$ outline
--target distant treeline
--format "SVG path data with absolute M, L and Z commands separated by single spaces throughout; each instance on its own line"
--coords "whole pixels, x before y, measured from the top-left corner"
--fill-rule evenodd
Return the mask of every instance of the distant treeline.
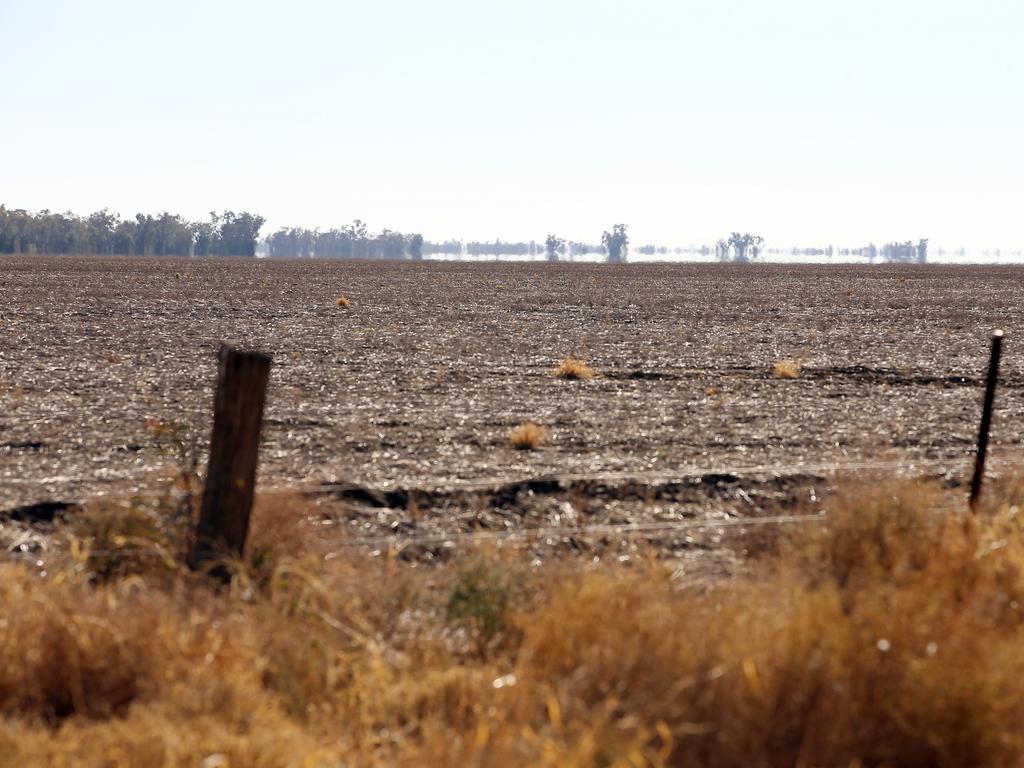
M 369 233 L 362 221 L 356 220 L 352 225 L 326 231 L 295 228 L 283 228 L 263 240 L 266 255 L 277 258 L 308 258 L 421 259 L 425 256 L 508 256 L 537 257 L 545 253 L 545 245 L 536 242 L 474 241 L 447 240 L 435 242 L 427 241 L 419 234 L 408 235 L 385 229 L 377 236 Z M 558 254 L 572 256 L 606 252 L 603 246 L 569 242 Z
M 463 242 L 452 240 L 441 242 L 425 242 L 423 250 L 426 255 L 438 255 L 501 256 L 505 255 L 538 257 L 546 253 L 546 245 L 533 241 L 526 242 L 480 241 Z M 576 256 L 594 253 L 604 253 L 605 249 L 599 245 L 593 245 L 580 242 L 568 242 L 560 241 L 561 245 L 557 253 L 562 256 Z
M 424 246 L 423 237 L 418 234 L 407 235 L 386 229 L 375 235 L 370 233 L 365 223 L 357 219 L 350 225 L 325 231 L 296 228 L 282 228 L 266 238 L 264 242 L 266 256 L 277 258 L 391 259 L 409 258 L 417 260 L 422 258 Z
M 77 254 L 167 256 L 254 256 L 260 229 L 264 221 L 262 217 L 247 213 L 212 213 L 209 221 L 193 222 L 166 212 L 157 216 L 138 214 L 133 218 L 123 219 L 105 209 L 83 217 L 70 212 L 57 213 L 46 210 L 34 213 L 21 209 L 9 209 L 0 204 L 0 254 Z
M 265 218 L 251 213 L 211 212 L 209 221 L 191 221 L 167 211 L 156 216 L 141 214 L 125 219 L 105 209 L 86 216 L 45 210 L 35 213 L 0 205 L 0 254 L 76 254 L 166 256 L 266 256 L 279 258 L 376 259 L 421 259 L 425 256 L 500 257 L 546 258 L 555 261 L 593 254 L 605 255 L 611 262 L 626 259 L 629 243 L 626 224 L 618 224 L 602 234 L 601 245 L 566 240 L 549 234 L 544 242 L 462 241 L 426 241 L 420 233 L 406 234 L 386 228 L 375 234 L 358 218 L 349 225 L 327 230 L 283 227 L 260 241 L 259 234 Z M 763 250 L 763 237 L 735 232 L 712 245 L 692 245 L 671 248 L 644 243 L 634 250 L 643 255 L 698 254 L 726 261 L 758 260 L 762 251 L 775 255 L 850 256 L 894 262 L 927 262 L 928 239 L 849 248 L 822 247 Z
M 545 253 L 545 245 L 536 242 L 474 241 L 447 240 L 435 242 L 427 241 L 419 234 L 406 234 L 386 229 L 375 235 L 369 232 L 363 222 L 357 220 L 350 225 L 325 231 L 299 228 L 283 228 L 264 239 L 263 246 L 267 256 L 277 258 L 304 258 L 421 259 L 425 256 L 509 256 L 536 257 Z M 592 253 L 605 253 L 605 247 L 570 241 L 559 251 L 560 255 L 576 256 Z
M 769 249 L 770 254 L 781 255 L 825 256 L 830 259 L 833 255 L 862 257 L 872 261 L 880 257 L 890 262 L 903 263 L 909 262 L 926 263 L 928 255 L 928 239 L 920 239 L 916 242 L 912 241 L 892 242 L 879 247 L 870 242 L 867 246 L 856 248 L 835 248 L 831 245 L 824 247 L 798 248 L 794 246 L 791 250 Z M 961 248 L 959 255 L 964 255 L 965 251 Z

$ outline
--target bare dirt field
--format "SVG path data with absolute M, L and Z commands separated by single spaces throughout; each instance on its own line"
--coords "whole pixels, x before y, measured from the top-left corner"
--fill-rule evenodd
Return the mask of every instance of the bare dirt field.
M 813 500 L 832 475 L 831 466 L 894 461 L 906 472 L 960 479 L 970 470 L 991 329 L 1003 327 L 1007 338 L 993 439 L 996 464 L 1018 458 L 1024 412 L 1024 358 L 1015 341 L 1024 337 L 1024 267 L 637 265 L 291 262 L 207 260 L 1 257 L 0 279 L 0 511 L 25 518 L 31 505 L 153 492 L 174 461 L 173 448 L 154 437 L 154 424 L 182 426 L 202 444 L 208 433 L 219 342 L 270 352 L 274 359 L 260 468 L 260 487 L 312 491 L 346 536 L 438 535 L 419 550 L 434 557 L 450 534 L 475 530 L 510 531 L 563 525 L 651 525 L 789 510 L 796 499 Z M 537 451 L 515 451 L 506 444 L 509 431 L 527 419 L 548 428 L 546 440 Z M 585 358 L 601 376 L 589 381 L 556 380 L 550 370 L 569 354 Z M 800 364 L 799 378 L 775 378 L 772 365 L 786 359 Z M 687 531 L 676 531 L 665 544 L 684 550 L 695 542 Z M 574 536 L 562 536 L 564 547 L 584 546 Z

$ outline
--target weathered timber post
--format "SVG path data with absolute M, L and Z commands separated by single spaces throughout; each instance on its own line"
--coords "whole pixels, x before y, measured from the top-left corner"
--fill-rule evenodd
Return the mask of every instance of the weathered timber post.
M 995 330 L 992 337 L 990 358 L 986 384 L 986 388 L 981 421 L 979 432 L 975 465 L 971 485 L 969 504 L 972 512 L 977 513 L 980 500 L 985 468 L 985 463 L 991 423 L 991 419 L 1001 353 L 1003 330 Z
M 189 566 L 195 570 L 210 562 L 243 555 L 253 500 L 261 426 L 271 363 L 270 356 L 255 352 L 242 352 L 222 344 L 218 354 L 219 375 L 214 407 L 213 428 L 208 469 L 194 545 L 189 557 Z M 215 566 L 210 573 L 225 580 L 230 577 L 224 566 Z

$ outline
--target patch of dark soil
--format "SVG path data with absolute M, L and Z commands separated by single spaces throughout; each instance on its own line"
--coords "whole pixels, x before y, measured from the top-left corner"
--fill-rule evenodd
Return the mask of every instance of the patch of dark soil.
M 958 387 L 981 387 L 984 381 L 976 377 L 964 375 L 934 375 L 904 372 L 888 369 L 856 365 L 852 366 L 804 367 L 801 371 L 801 378 L 816 380 L 826 380 L 841 378 L 876 385 L 907 386 L 939 386 L 947 388 Z M 1005 387 L 1022 386 L 1020 381 L 1005 381 L 1001 384 Z
M 57 518 L 74 509 L 80 505 L 64 501 L 45 501 L 32 504 L 20 506 L 0 512 L 0 517 L 16 521 L 30 523 L 52 523 Z
M 323 496 L 376 509 L 407 510 L 413 507 L 422 515 L 438 510 L 450 515 L 454 510 L 499 511 L 522 517 L 529 508 L 547 500 L 564 502 L 606 505 L 615 502 L 644 505 L 659 503 L 698 505 L 711 503 L 716 500 L 741 501 L 762 511 L 770 507 L 781 507 L 792 501 L 797 491 L 826 481 L 823 476 L 810 474 L 772 475 L 742 478 L 729 473 L 709 473 L 677 478 L 624 478 L 615 480 L 597 477 L 555 477 L 533 478 L 509 482 L 479 483 L 437 488 L 418 487 L 381 489 L 352 484 L 327 484 L 308 492 L 312 496 Z M 504 522 L 496 527 L 507 527 Z
M 688 379 L 700 378 L 699 372 L 674 372 L 656 371 L 630 370 L 628 371 L 613 371 L 602 375 L 607 379 L 628 381 L 632 380 L 639 381 L 678 381 Z
M 0 443 L 0 449 L 4 449 L 14 451 L 40 451 L 45 445 L 45 443 L 38 441 L 11 441 L 4 443 Z

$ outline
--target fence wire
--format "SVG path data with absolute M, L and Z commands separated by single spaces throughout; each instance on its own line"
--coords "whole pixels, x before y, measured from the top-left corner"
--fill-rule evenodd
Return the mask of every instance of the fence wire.
M 412 546 L 444 546 L 460 544 L 525 542 L 612 537 L 667 535 L 695 530 L 703 534 L 710 531 L 751 527 L 820 523 L 828 517 L 825 513 L 797 515 L 774 515 L 611 524 L 541 526 L 495 530 L 402 532 L 390 534 L 348 538 L 332 543 L 332 549 L 322 555 L 329 561 L 358 548 L 400 550 Z M 906 474 L 934 471 L 947 475 L 970 457 L 957 458 L 803 463 L 784 463 L 717 466 L 713 469 L 686 468 L 673 471 L 655 471 L 572 474 L 465 482 L 406 490 L 409 494 L 438 492 L 448 495 L 482 493 L 533 481 L 558 480 L 562 492 L 573 491 L 573 484 L 657 481 L 663 483 L 687 483 L 715 477 L 735 477 L 738 483 L 758 477 L 834 476 L 847 472 L 899 471 Z M 355 484 L 322 482 L 257 488 L 257 497 L 288 495 L 324 496 L 365 487 Z M 91 500 L 125 503 L 144 501 L 185 502 L 192 492 L 172 489 L 164 492 L 144 492 L 127 495 L 95 494 Z M 128 548 L 89 550 L 89 557 L 132 556 L 166 558 L 168 553 L 148 548 Z M 41 552 L 20 551 L 18 542 L 4 553 L 13 560 L 40 560 Z M 365 486 L 366 490 L 387 493 L 390 489 Z M 992 463 L 1012 466 L 1015 462 L 1003 459 Z
M 351 549 L 388 547 L 400 550 L 413 545 L 475 544 L 484 542 L 539 541 L 555 539 L 621 536 L 637 533 L 642 534 L 671 533 L 694 530 L 713 533 L 720 529 L 823 522 L 828 516 L 824 513 L 800 515 L 783 515 L 709 519 L 693 519 L 644 523 L 605 524 L 577 526 L 543 526 L 517 529 L 411 533 L 382 536 L 348 538 L 343 541 L 334 543 L 337 548 L 321 554 L 325 560 L 335 559 Z M 169 553 L 152 548 L 127 547 L 118 549 L 84 550 L 91 557 L 135 556 L 167 558 Z M 39 559 L 45 553 L 33 552 L 6 551 L 7 556 L 16 559 Z
M 349 539 L 340 545 L 347 549 L 359 547 L 402 546 L 435 544 L 519 541 L 527 541 L 569 537 L 582 539 L 593 536 L 607 537 L 637 533 L 669 533 L 696 529 L 703 533 L 708 529 L 799 523 L 820 522 L 826 518 L 823 514 L 796 515 L 671 521 L 641 523 L 605 524 L 582 526 L 547 526 L 496 531 L 486 530 L 446 533 L 405 534 Z M 325 558 L 330 559 L 341 554 L 342 550 L 326 553 Z
M 974 459 L 969 454 L 962 457 L 905 459 L 886 461 L 864 461 L 722 465 L 709 469 L 694 466 L 674 469 L 579 473 L 554 473 L 529 476 L 457 481 L 452 483 L 425 483 L 415 486 L 386 483 L 374 486 L 353 482 L 303 481 L 281 485 L 257 486 L 256 496 L 280 495 L 315 496 L 347 491 L 358 488 L 385 493 L 398 490 L 414 493 L 441 493 L 454 496 L 459 494 L 476 493 L 536 481 L 558 481 L 570 491 L 572 484 L 627 482 L 631 481 L 688 482 L 707 477 L 734 476 L 740 480 L 761 476 L 835 475 L 850 472 L 897 470 L 907 473 L 929 470 L 942 470 L 942 474 L 953 473 L 962 463 L 965 467 Z M 168 491 L 143 491 L 128 493 L 98 490 L 90 494 L 89 500 L 156 501 L 179 495 L 186 496 L 185 492 L 174 489 Z M 1017 460 L 992 458 L 989 465 L 1019 465 Z M 14 485 L 46 485 L 46 479 L 38 480 L 9 481 Z

